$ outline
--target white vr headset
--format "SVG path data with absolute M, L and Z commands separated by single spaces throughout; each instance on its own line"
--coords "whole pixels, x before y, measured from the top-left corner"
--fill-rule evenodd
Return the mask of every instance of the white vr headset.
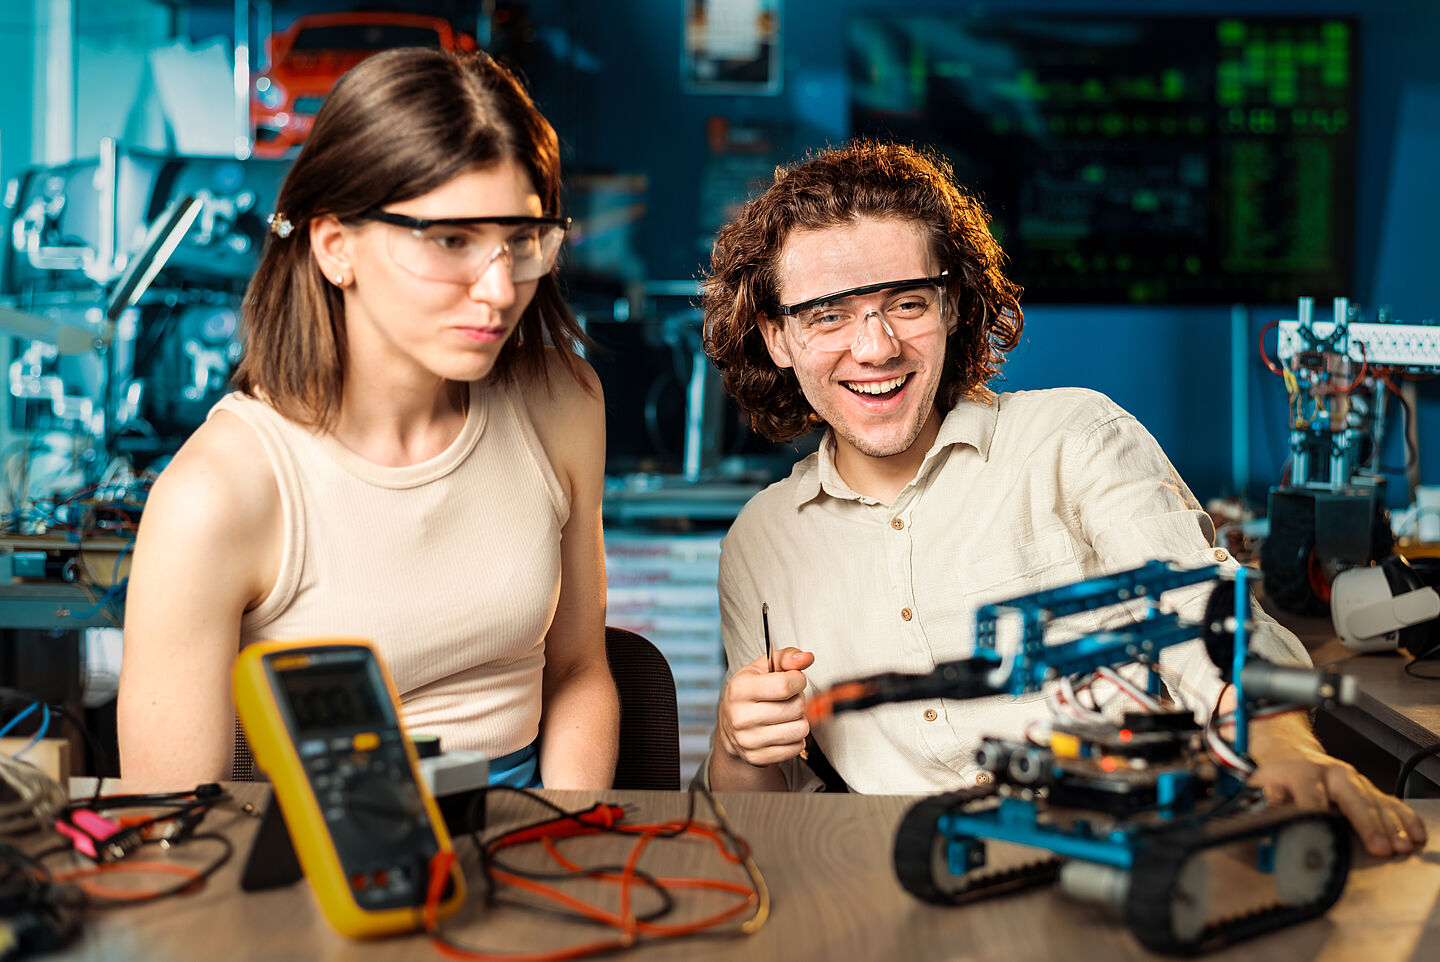
M 1339 573 L 1332 583 L 1330 603 L 1333 623 L 1339 638 L 1346 647 L 1359 652 L 1368 652 L 1402 648 L 1417 658 L 1426 657 L 1440 648 L 1440 597 L 1435 585 L 1440 583 L 1440 559 L 1417 559 L 1413 564 L 1400 556 L 1393 556 L 1374 566 L 1351 568 Z

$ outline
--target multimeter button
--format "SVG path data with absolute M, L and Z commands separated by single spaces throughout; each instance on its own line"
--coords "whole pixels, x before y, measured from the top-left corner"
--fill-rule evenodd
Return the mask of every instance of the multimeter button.
M 343 806 L 337 805 L 326 810 L 325 815 L 326 820 L 330 822 L 338 822 L 344 820 L 346 816 L 346 811 Z
M 298 750 L 301 756 L 309 757 L 323 754 L 326 750 L 326 742 L 322 739 L 308 739 L 299 743 Z
M 389 888 L 391 880 L 388 871 L 382 869 L 376 871 L 372 874 L 372 878 L 375 885 L 380 888 Z
M 358 751 L 368 751 L 377 748 L 380 744 L 379 736 L 373 732 L 358 733 L 353 737 L 352 744 L 354 749 Z
M 363 891 L 368 887 L 369 881 L 367 877 L 364 873 L 356 873 L 351 876 L 349 881 L 353 889 L 358 892 Z

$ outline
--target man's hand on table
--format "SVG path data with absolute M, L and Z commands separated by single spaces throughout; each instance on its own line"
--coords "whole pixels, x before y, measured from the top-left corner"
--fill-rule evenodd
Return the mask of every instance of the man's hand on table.
M 1302 714 L 1293 713 L 1257 722 L 1252 726 L 1250 752 L 1259 765 L 1249 782 L 1263 790 L 1270 801 L 1291 803 L 1308 810 L 1327 810 L 1333 806 L 1345 816 L 1371 856 L 1404 855 L 1424 847 L 1428 836 L 1421 818 L 1402 801 L 1383 792 L 1348 763 L 1327 754 L 1315 738 Z

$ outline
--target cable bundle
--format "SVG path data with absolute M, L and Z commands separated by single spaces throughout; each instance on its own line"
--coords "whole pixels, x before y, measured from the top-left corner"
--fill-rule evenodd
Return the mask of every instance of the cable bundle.
M 595 923 L 619 930 L 617 936 L 550 951 L 518 953 L 460 945 L 442 933 L 436 912 L 455 857 L 453 851 L 437 854 L 430 865 L 430 884 L 423 916 L 425 930 L 438 950 L 450 959 L 549 962 L 586 957 L 626 948 L 642 942 L 683 937 L 703 933 L 750 935 L 762 928 L 769 914 L 769 892 L 744 840 L 732 831 L 719 804 L 704 787 L 692 790 L 688 815 L 682 820 L 657 824 L 626 824 L 623 807 L 600 803 L 581 811 L 568 812 L 529 791 L 497 787 L 491 789 L 517 792 L 555 812 L 555 817 L 503 833 L 483 843 L 472 832 L 488 887 L 488 904 L 506 904 Z M 747 881 L 684 877 L 656 877 L 640 868 L 640 859 L 650 843 L 692 836 L 712 843 L 723 861 L 742 867 Z M 628 856 L 622 865 L 582 866 L 560 852 L 557 842 L 562 839 L 605 834 L 623 835 L 635 839 Z M 674 891 L 701 890 L 737 895 L 736 903 L 701 919 L 672 924 L 662 920 L 675 909 Z M 579 879 L 596 880 L 618 886 L 619 906 L 614 911 L 585 901 L 560 890 L 559 883 Z M 545 873 L 504 863 L 499 856 L 505 849 L 540 843 L 558 868 Z M 715 823 L 696 822 L 694 809 L 697 792 L 705 798 L 715 816 Z M 643 889 L 658 897 L 659 907 L 644 913 L 636 911 L 636 889 Z M 544 902 L 499 898 L 503 887 L 523 892 Z M 737 928 L 716 932 L 717 928 L 749 911 L 750 915 Z
M 60 785 L 39 769 L 28 762 L 0 754 L 0 780 L 7 789 L 0 798 L 0 838 L 12 838 L 49 826 L 55 815 L 68 801 L 68 795 Z
M 105 769 L 104 750 L 73 714 L 60 705 L 50 705 L 29 692 L 0 687 L 0 702 L 29 702 L 0 728 L 0 735 L 7 735 L 38 711 L 40 720 L 32 739 L 13 757 L 0 754 L 0 837 L 8 840 L 24 835 L 34 840 L 25 850 L 0 842 L 0 958 L 62 949 L 77 932 L 84 910 L 132 905 L 194 891 L 229 859 L 233 846 L 224 836 L 196 832 L 206 812 L 228 797 L 216 784 L 199 786 L 194 791 L 151 795 L 101 795 L 101 779 L 97 779 L 93 796 L 72 801 L 63 787 L 21 757 L 48 733 L 53 716 L 69 723 L 87 740 L 97 765 Z M 219 855 L 199 868 L 164 860 L 140 861 L 128 857 L 143 846 L 157 846 L 167 851 L 202 840 L 219 845 Z M 113 879 L 123 874 L 182 876 L 180 882 L 149 889 L 101 884 L 99 878 Z M 79 853 L 94 864 L 53 872 L 44 864 L 52 857 Z M 114 813 L 133 808 L 147 809 L 145 814 L 125 816 Z M 41 851 L 33 849 L 49 841 L 56 842 Z
M 0 758 L 0 770 L 16 771 L 33 782 L 35 775 L 49 783 L 43 800 L 33 805 L 28 816 L 41 829 L 53 827 L 66 841 L 34 854 L 0 843 L 0 958 L 13 951 L 22 957 L 63 948 L 77 933 L 85 910 L 129 906 L 194 892 L 232 856 L 232 844 L 220 834 L 200 834 L 194 831 L 210 808 L 227 797 L 216 785 L 200 786 L 195 791 L 151 796 L 100 796 L 69 802 L 56 784 L 27 763 Z M 134 861 L 127 856 L 142 846 L 155 845 L 168 850 L 201 841 L 219 844 L 219 854 L 208 864 L 197 868 L 166 860 Z M 114 887 L 99 880 L 125 876 L 179 875 L 182 880 L 155 888 Z M 95 864 L 53 872 L 44 863 L 54 856 L 78 852 L 86 854 Z M 129 807 L 168 808 L 163 813 L 113 821 L 102 814 Z
M 86 908 L 110 908 L 158 900 L 194 891 L 228 861 L 234 850 L 231 842 L 221 834 L 196 832 L 203 818 L 217 804 L 230 797 L 218 784 L 208 783 L 187 792 L 134 795 L 97 796 L 66 803 L 54 825 L 67 841 L 33 856 L 37 862 L 74 850 L 83 854 L 97 864 L 53 873 L 54 882 L 73 883 L 83 894 Z M 214 842 L 220 851 L 209 863 L 197 868 L 173 862 L 131 860 L 130 854 L 146 846 L 156 846 L 167 852 L 198 841 Z M 95 880 L 119 873 L 180 876 L 183 881 L 151 889 L 115 888 Z M 157 814 L 118 817 L 117 812 L 133 808 L 165 810 Z

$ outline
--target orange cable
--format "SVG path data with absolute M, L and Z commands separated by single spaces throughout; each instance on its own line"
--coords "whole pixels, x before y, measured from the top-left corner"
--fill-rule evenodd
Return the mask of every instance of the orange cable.
M 82 880 L 114 872 L 149 872 L 179 875 L 190 878 L 197 885 L 203 883 L 203 875 L 199 870 L 173 863 L 153 862 L 127 862 L 109 863 L 57 873 L 52 876 L 54 881 L 63 882 L 78 880 L 79 887 L 88 894 L 93 896 L 128 901 L 141 900 L 153 897 L 157 891 L 140 891 L 109 888 L 105 886 L 89 884 Z M 190 886 L 180 890 L 186 893 L 197 886 Z
M 591 812 L 589 821 L 577 815 L 524 829 L 490 842 L 485 849 L 491 855 L 503 848 L 539 840 L 556 863 L 574 874 L 584 874 L 584 869 L 560 854 L 553 837 L 574 837 L 613 831 L 637 836 L 621 873 L 599 873 L 590 877 L 620 885 L 620 911 L 614 914 L 543 883 L 491 866 L 491 878 L 561 905 L 586 918 L 620 929 L 621 938 L 539 953 L 496 954 L 462 948 L 445 942 L 438 934 L 437 907 L 455 854 L 439 852 L 431 864 L 431 878 L 424 911 L 425 926 L 437 950 L 448 958 L 513 962 L 563 962 L 632 946 L 642 934 L 655 939 L 674 938 L 706 930 L 740 915 L 757 901 L 757 893 L 751 886 L 719 879 L 659 878 L 654 882 L 665 887 L 719 891 L 744 896 L 736 905 L 691 922 L 670 925 L 641 921 L 634 916 L 631 901 L 639 859 L 652 839 L 677 833 L 711 839 L 724 859 L 733 863 L 743 862 L 749 848 L 736 838 L 743 851 L 738 855 L 730 853 L 724 838 L 711 826 L 687 821 L 647 825 L 615 825 L 607 813 Z M 606 824 L 595 824 L 601 817 Z

